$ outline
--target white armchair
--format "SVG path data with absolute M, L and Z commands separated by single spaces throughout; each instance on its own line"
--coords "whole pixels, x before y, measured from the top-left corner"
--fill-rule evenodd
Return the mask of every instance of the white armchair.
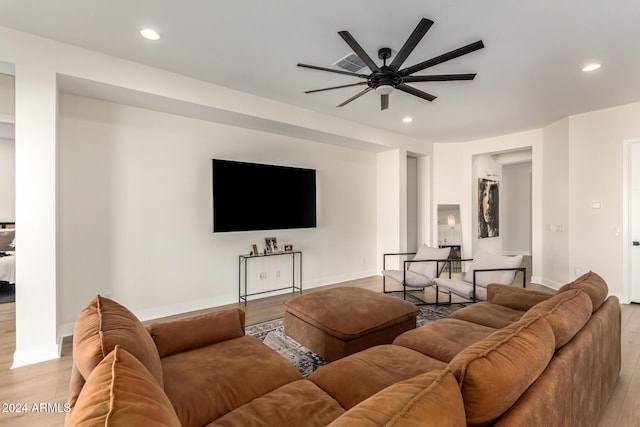
M 432 248 L 427 245 L 423 244 L 419 249 L 417 253 L 389 253 L 383 254 L 383 292 L 388 293 L 386 286 L 387 277 L 403 286 L 403 297 L 406 301 L 407 288 L 416 289 L 424 289 L 435 285 L 434 279 L 440 275 L 448 261 L 448 257 L 450 252 L 450 248 Z M 402 269 L 386 269 L 387 257 L 396 256 L 410 256 L 415 255 L 412 259 L 402 261 Z
M 493 283 L 511 285 L 519 271 L 523 272 L 523 278 L 522 285 L 526 288 L 526 268 L 521 267 L 523 256 L 505 256 L 489 254 L 479 250 L 473 260 L 460 260 L 473 262 L 462 279 L 442 278 L 435 278 L 434 281 L 439 291 L 444 290 L 459 296 L 472 302 L 483 301 L 487 299 L 487 285 Z

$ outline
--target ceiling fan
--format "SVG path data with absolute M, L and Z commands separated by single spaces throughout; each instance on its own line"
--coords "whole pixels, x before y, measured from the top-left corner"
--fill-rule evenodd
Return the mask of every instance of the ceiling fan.
M 391 63 L 387 66 L 387 61 L 391 56 L 392 52 L 391 48 L 385 47 L 378 50 L 378 58 L 383 61 L 383 66 L 378 66 L 351 35 L 348 31 L 337 32 L 370 70 L 372 74 L 364 74 L 299 63 L 296 66 L 361 78 L 366 80 L 355 83 L 306 91 L 305 94 L 357 86 L 368 85 L 365 89 L 337 106 L 342 107 L 374 89 L 381 96 L 381 111 L 389 108 L 389 95 L 396 89 L 432 102 L 437 97 L 408 85 L 406 83 L 444 81 L 473 80 L 476 74 L 412 75 L 415 73 L 475 51 L 485 47 L 481 40 L 448 52 L 406 68 L 399 69 L 430 28 L 434 22 L 426 18 L 422 18 L 412 33 L 398 52 Z

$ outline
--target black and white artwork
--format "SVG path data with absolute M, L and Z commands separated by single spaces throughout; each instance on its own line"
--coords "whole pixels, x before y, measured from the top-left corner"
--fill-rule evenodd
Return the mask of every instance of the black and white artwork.
M 496 180 L 490 180 L 479 177 L 478 184 L 478 238 L 499 237 L 499 182 Z

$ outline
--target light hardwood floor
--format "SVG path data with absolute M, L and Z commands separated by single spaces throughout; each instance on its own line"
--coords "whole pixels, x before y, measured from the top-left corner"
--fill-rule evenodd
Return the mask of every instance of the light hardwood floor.
M 9 405 L 27 405 L 28 413 L 0 412 L 0 426 L 62 426 L 64 421 L 64 412 L 32 412 L 34 404 L 48 403 L 62 407 L 66 401 L 72 361 L 72 348 L 69 338 L 64 341 L 61 358 L 17 369 L 10 369 L 15 348 L 15 304 L 0 304 L 0 405 L 0 410 L 11 409 Z M 602 427 L 640 426 L 640 305 L 622 305 L 622 370 L 606 412 L 598 424 Z M 291 294 L 268 297 L 249 302 L 245 309 L 248 325 L 284 316 L 283 303 Z M 376 276 L 339 284 L 333 286 L 355 286 L 368 288 L 377 291 L 382 291 L 382 279 Z M 207 312 L 217 311 L 230 307 L 245 306 L 235 304 L 172 317 L 163 320 L 174 319 Z M 540 285 L 528 284 L 528 287 L 536 288 Z M 321 289 L 317 288 L 304 292 L 312 292 Z

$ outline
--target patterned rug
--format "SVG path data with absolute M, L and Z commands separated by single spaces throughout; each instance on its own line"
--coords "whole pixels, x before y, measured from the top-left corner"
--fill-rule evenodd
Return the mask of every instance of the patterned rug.
M 322 366 L 327 364 L 328 362 L 307 348 L 298 343 L 289 337 L 284 333 L 284 318 L 279 318 L 246 327 L 246 334 L 254 336 L 289 360 L 293 365 L 297 367 L 301 374 L 306 378 L 317 369 Z M 452 313 L 453 309 L 446 306 L 419 306 L 420 313 L 418 314 L 416 322 L 418 327 L 435 320 L 447 317 Z M 409 300 L 414 303 L 419 301 L 411 296 Z

